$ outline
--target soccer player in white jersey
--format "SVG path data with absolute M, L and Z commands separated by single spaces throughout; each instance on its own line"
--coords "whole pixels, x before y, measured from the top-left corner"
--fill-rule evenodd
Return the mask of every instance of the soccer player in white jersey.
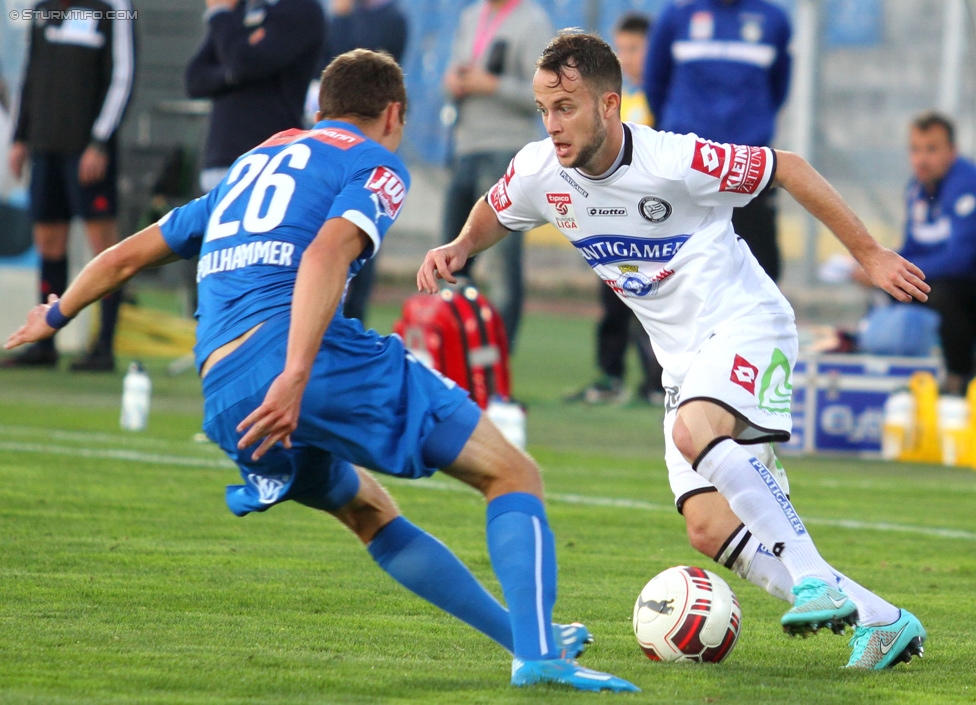
M 457 240 L 429 252 L 418 274 L 418 288 L 435 294 L 439 278 L 449 282 L 469 257 L 490 247 L 511 232 L 551 223 L 575 245 L 589 265 L 638 315 L 664 369 L 664 385 L 669 391 L 664 425 L 669 479 L 693 547 L 792 605 L 781 621 L 791 635 L 829 627 L 842 634 L 847 624 L 856 624 L 849 667 L 881 669 L 921 654 L 926 633 L 918 619 L 878 597 L 829 565 L 820 555 L 789 500 L 787 484 L 768 443 L 789 439 L 791 375 L 798 349 L 793 310 L 731 227 L 732 208 L 744 205 L 765 189 L 779 185 L 829 228 L 863 266 L 871 281 L 901 301 L 925 300 L 929 289 L 919 268 L 876 242 L 839 194 L 803 159 L 792 153 L 761 147 L 711 143 L 690 135 L 664 133 L 620 120 L 621 71 L 612 49 L 595 35 L 567 32 L 553 40 L 540 58 L 532 86 L 549 138 L 522 148 L 496 186 L 475 206 Z

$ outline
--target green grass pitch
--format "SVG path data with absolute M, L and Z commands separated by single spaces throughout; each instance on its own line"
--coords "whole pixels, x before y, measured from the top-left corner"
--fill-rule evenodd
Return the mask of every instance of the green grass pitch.
M 824 633 L 806 640 L 790 639 L 778 629 L 783 604 L 690 550 L 667 485 L 658 410 L 631 407 L 581 408 L 560 403 L 561 394 L 592 377 L 592 320 L 532 312 L 527 318 L 513 368 L 517 395 L 527 404 L 530 450 L 543 467 L 561 567 L 556 620 L 585 621 L 597 637 L 582 662 L 627 678 L 644 688 L 639 695 L 582 694 L 551 687 L 520 690 L 508 686 L 510 659 L 499 647 L 393 584 L 338 522 L 300 506 L 278 506 L 265 515 L 236 519 L 223 506 L 223 488 L 238 476 L 213 446 L 193 442 L 201 418 L 199 384 L 191 373 L 175 378 L 164 376 L 165 361 L 148 361 L 155 385 L 149 431 L 129 434 L 117 429 L 122 377 L 0 370 L 0 703 L 7 704 L 511 703 L 618 702 L 649 703 L 968 703 L 976 702 L 976 471 L 820 457 L 785 459 L 797 507 L 826 558 L 856 579 L 919 616 L 929 632 L 925 658 L 883 673 L 846 672 L 847 639 Z M 666 566 L 696 564 L 725 576 L 743 605 L 743 630 L 729 660 L 717 666 L 667 665 L 648 662 L 635 643 L 630 624 L 633 602 L 644 583 Z M 407 516 L 445 541 L 493 591 L 500 594 L 485 553 L 482 500 L 447 477 L 418 482 L 385 481 Z M 373 324 L 387 331 L 395 310 L 377 309 Z

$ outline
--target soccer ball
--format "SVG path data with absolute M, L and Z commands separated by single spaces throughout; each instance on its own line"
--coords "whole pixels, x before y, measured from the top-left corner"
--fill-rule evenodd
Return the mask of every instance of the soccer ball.
M 741 611 L 736 597 L 725 580 L 711 572 L 697 567 L 677 566 L 661 572 L 644 586 L 634 607 L 633 626 L 637 640 L 647 657 L 655 661 L 685 661 L 718 663 L 728 656 L 736 645 L 741 623 Z

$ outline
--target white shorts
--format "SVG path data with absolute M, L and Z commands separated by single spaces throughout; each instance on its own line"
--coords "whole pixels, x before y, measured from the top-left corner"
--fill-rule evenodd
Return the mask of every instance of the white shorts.
M 715 491 L 714 486 L 699 475 L 677 449 L 672 434 L 678 408 L 691 400 L 708 400 L 723 407 L 747 425 L 735 440 L 743 444 L 764 444 L 789 440 L 792 428 L 790 409 L 792 386 L 792 372 L 798 352 L 797 332 L 791 316 L 759 316 L 738 319 L 727 328 L 717 331 L 705 341 L 694 358 L 680 388 L 667 386 L 666 413 L 664 418 L 665 458 L 671 487 L 679 513 L 686 498 L 700 493 Z M 756 448 L 757 455 L 765 455 L 765 448 Z

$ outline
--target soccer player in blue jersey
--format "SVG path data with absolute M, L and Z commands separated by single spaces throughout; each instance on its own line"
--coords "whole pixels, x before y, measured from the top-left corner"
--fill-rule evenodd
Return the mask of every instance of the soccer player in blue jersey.
M 585 627 L 552 625 L 551 614 L 556 594 L 555 547 L 543 504 L 541 479 L 535 462 L 507 442 L 462 389 L 415 361 L 397 337 L 383 337 L 338 313 L 347 282 L 377 250 L 402 207 L 410 183 L 407 171 L 394 152 L 402 136 L 406 97 L 401 69 L 388 55 L 358 49 L 336 58 L 322 75 L 319 122 L 310 130 L 281 132 L 236 160 L 225 179 L 210 193 L 182 207 L 94 259 L 61 297 L 31 310 L 26 324 L 7 339 L 6 349 L 50 337 L 80 311 L 146 268 L 199 255 L 196 363 L 204 384 L 204 430 L 239 466 L 244 483 L 227 488 L 227 505 L 237 515 L 263 511 L 288 499 L 333 514 L 362 540 L 377 563 L 399 583 L 489 636 L 513 654 L 512 684 L 558 683 L 584 690 L 638 690 L 625 680 L 580 666 L 573 660 L 591 638 Z M 371 476 L 356 466 L 410 479 L 431 475 L 437 468 L 481 491 L 487 500 L 487 547 L 509 609 L 502 607 L 444 545 L 400 515 L 391 498 Z

